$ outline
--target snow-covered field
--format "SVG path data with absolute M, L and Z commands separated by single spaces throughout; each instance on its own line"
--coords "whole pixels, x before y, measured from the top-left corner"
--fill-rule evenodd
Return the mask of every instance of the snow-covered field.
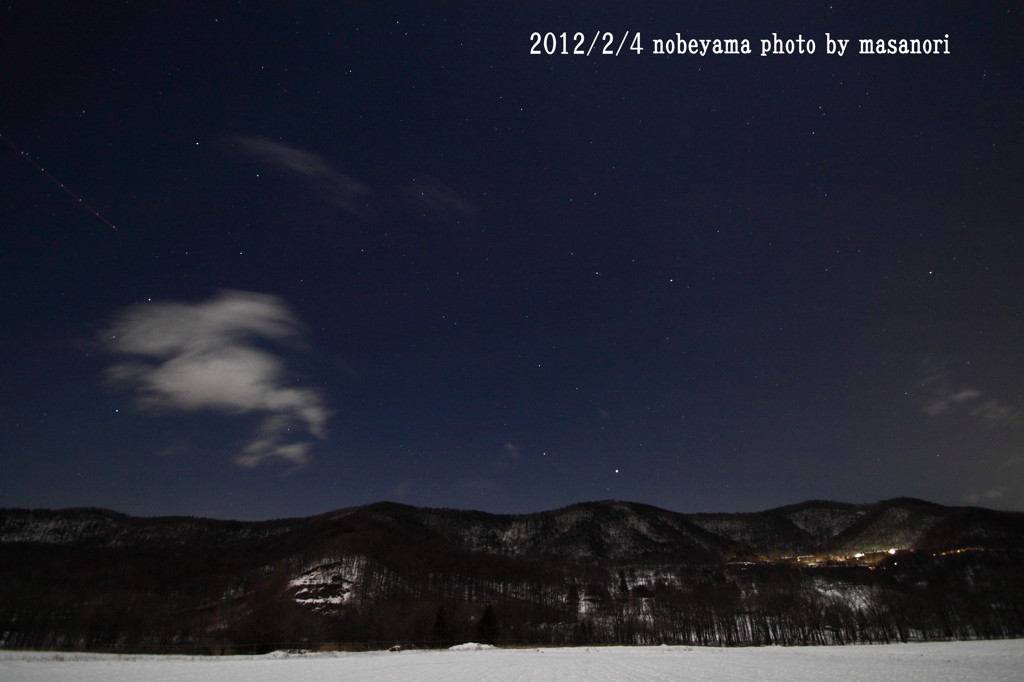
M 697 680 L 704 682 L 727 680 L 760 681 L 840 680 L 844 682 L 894 680 L 902 682 L 965 681 L 993 682 L 1024 679 L 1024 640 L 831 647 L 700 648 L 696 647 L 614 647 L 385 652 L 221 657 L 130 656 L 0 651 L 0 679 L 4 682 L 77 681 L 90 682 L 165 681 L 186 682 L 254 682 L 286 680 L 292 682 L 383 681 L 409 682 L 514 681 L 584 681 Z

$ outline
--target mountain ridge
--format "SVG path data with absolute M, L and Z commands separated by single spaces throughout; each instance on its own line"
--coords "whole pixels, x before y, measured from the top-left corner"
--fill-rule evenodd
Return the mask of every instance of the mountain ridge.
M 330 642 L 440 642 L 481 638 L 475 627 L 487 607 L 501 613 L 501 635 L 507 642 L 563 644 L 668 642 L 702 644 L 834 643 L 1024 635 L 1024 514 L 973 507 L 949 507 L 907 497 L 862 504 L 812 500 L 758 512 L 684 514 L 645 504 L 611 500 L 579 503 L 544 512 L 512 515 L 381 502 L 338 509 L 315 516 L 250 522 L 189 517 L 136 517 L 98 508 L 0 510 L 0 647 L 233 652 Z
M 639 544 L 645 544 L 644 553 L 694 558 L 708 553 L 751 552 L 767 560 L 795 554 L 828 553 L 841 556 L 892 549 L 913 549 L 927 537 L 929 549 L 948 551 L 966 535 L 977 534 L 965 520 L 975 519 L 999 525 L 1002 537 L 1017 538 L 1024 513 L 995 510 L 973 506 L 947 506 L 915 498 L 897 497 L 866 504 L 815 499 L 756 512 L 677 512 L 643 503 L 615 500 L 580 502 L 541 512 L 501 514 L 469 509 L 416 506 L 390 501 L 345 507 L 311 516 L 253 521 L 226 520 L 183 515 L 140 517 L 97 507 L 50 509 L 0 508 L 0 542 L 61 542 L 105 538 L 110 543 L 137 541 L 141 536 L 169 540 L 179 534 L 182 542 L 195 541 L 206 535 L 248 538 L 281 535 L 351 517 L 368 517 L 422 532 L 429 530 L 467 550 L 491 552 L 520 558 L 563 559 L 583 556 L 603 560 L 634 556 Z

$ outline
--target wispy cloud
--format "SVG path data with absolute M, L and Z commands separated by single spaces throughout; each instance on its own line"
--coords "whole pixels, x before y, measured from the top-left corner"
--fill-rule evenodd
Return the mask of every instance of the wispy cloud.
M 962 414 L 980 419 L 989 424 L 1013 424 L 1018 422 L 1018 410 L 986 395 L 984 391 L 971 387 L 957 387 L 950 380 L 948 371 L 941 367 L 936 368 L 932 359 L 925 362 L 924 377 L 919 385 L 923 400 L 922 410 L 924 414 L 934 417 Z
M 351 213 L 359 214 L 359 201 L 370 192 L 370 188 L 357 180 L 339 171 L 319 156 L 307 151 L 279 142 L 265 138 L 236 135 L 228 137 L 229 143 L 246 155 L 271 165 L 311 184 L 322 196 Z
M 457 223 L 478 214 L 476 206 L 463 195 L 437 178 L 423 174 L 408 182 L 374 188 L 340 171 L 321 156 L 282 142 L 263 137 L 234 134 L 226 136 L 226 142 L 232 150 L 298 179 L 314 190 L 317 194 L 348 212 L 364 219 L 410 211 L 447 223 Z
M 982 396 L 982 392 L 975 389 L 960 389 L 954 390 L 946 388 L 939 388 L 928 397 L 923 411 L 930 416 L 936 416 L 950 412 L 957 408 L 969 406 L 970 403 L 974 402 Z
M 415 205 L 439 219 L 452 220 L 469 217 L 476 214 L 476 207 L 455 190 L 435 178 L 429 176 L 399 186 L 399 191 Z
M 265 417 L 256 434 L 234 458 L 240 466 L 251 467 L 270 461 L 283 461 L 302 466 L 310 460 L 311 438 L 324 438 L 329 411 L 321 394 L 314 389 L 297 387 L 281 357 L 255 342 L 271 341 L 299 347 L 303 328 L 285 301 L 275 296 L 239 291 L 225 291 L 209 300 L 197 303 L 153 303 L 131 306 L 120 311 L 100 336 L 104 347 L 122 359 L 107 369 L 108 380 L 134 391 L 139 409 L 155 412 L 214 411 L 229 414 L 262 413 Z
M 970 409 L 970 414 L 980 418 L 990 423 L 1016 423 L 1018 420 L 1017 409 L 1003 404 L 997 400 L 991 399 L 978 404 L 973 404 Z
M 513 443 L 507 443 L 503 445 L 501 454 L 496 463 L 496 469 L 499 471 L 505 471 L 516 466 L 521 458 L 521 452 L 519 446 Z
M 1005 488 L 993 488 L 983 491 L 978 491 L 972 492 L 964 496 L 963 500 L 970 504 L 993 503 L 999 500 L 1005 496 Z

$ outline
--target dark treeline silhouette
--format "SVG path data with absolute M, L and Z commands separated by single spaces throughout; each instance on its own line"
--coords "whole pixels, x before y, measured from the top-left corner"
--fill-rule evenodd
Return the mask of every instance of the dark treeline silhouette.
M 249 524 L 184 519 L 138 520 L 89 509 L 59 512 L 0 511 L 0 646 L 13 648 L 210 653 L 259 653 L 282 648 L 414 646 L 440 647 L 466 641 L 531 645 L 633 644 L 750 645 L 840 644 L 1024 636 L 1024 536 L 1019 515 L 982 510 L 948 513 L 903 502 L 854 517 L 844 528 L 831 528 L 830 547 L 854 547 L 857 534 L 915 537 L 916 546 L 867 559 L 857 556 L 769 557 L 765 547 L 735 539 L 758 519 L 740 518 L 731 537 L 668 519 L 663 510 L 610 503 L 527 517 L 503 517 L 381 505 L 288 522 Z M 527 532 L 530 523 L 554 537 L 550 547 Z M 923 509 L 929 523 L 923 530 L 910 512 Z M 806 507 L 787 511 L 809 526 Z M 786 530 L 789 546 L 802 540 L 795 531 Z M 828 518 L 851 513 L 846 504 Z M 682 552 L 672 553 L 678 535 Z

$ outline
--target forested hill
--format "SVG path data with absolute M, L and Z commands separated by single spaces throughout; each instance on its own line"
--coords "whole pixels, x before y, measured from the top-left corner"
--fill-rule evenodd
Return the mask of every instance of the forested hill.
M 527 515 L 505 515 L 380 503 L 299 519 L 245 522 L 178 517 L 138 518 L 100 509 L 0 510 L 0 646 L 234 651 L 338 643 L 416 642 L 421 645 L 473 638 L 532 643 L 669 642 L 708 644 L 817 643 L 1022 635 L 1024 625 L 1024 514 L 969 507 L 946 507 L 910 498 L 867 504 L 814 501 L 755 513 L 683 514 L 634 503 L 603 501 Z

